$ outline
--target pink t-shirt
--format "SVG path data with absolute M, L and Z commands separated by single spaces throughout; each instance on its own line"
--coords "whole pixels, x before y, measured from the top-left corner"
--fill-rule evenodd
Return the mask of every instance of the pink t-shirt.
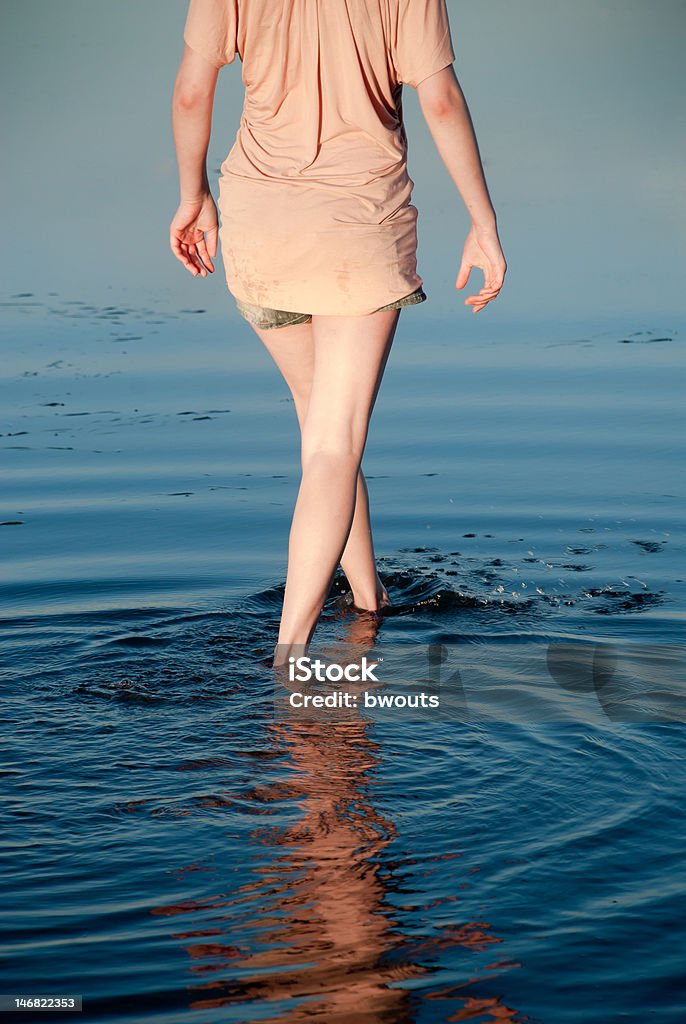
M 223 164 L 219 183 L 220 237 L 228 287 L 236 298 L 260 306 L 321 315 L 364 315 L 405 296 L 424 283 L 417 273 L 417 209 L 410 201 L 414 183 L 407 172 L 407 142 L 402 115 L 402 83 L 415 87 L 425 78 L 453 62 L 455 58 L 445 0 L 190 0 L 184 36 L 186 44 L 219 68 L 241 58 L 245 100 L 236 140 Z

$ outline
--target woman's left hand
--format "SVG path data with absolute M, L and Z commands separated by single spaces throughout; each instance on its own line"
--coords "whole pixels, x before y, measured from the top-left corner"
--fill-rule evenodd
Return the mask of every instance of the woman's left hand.
M 214 272 L 213 258 L 217 256 L 218 228 L 218 213 L 212 194 L 208 193 L 197 200 L 185 200 L 181 202 L 170 226 L 170 244 L 172 251 L 194 277 L 203 276 Z

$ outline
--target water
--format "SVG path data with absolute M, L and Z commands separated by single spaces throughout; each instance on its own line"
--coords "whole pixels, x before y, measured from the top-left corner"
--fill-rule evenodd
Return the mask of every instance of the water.
M 518 1022 L 683 1021 L 685 714 L 659 716 L 647 690 L 590 717 L 574 697 L 561 720 L 429 720 L 274 717 L 268 660 L 275 638 L 283 587 L 287 533 L 298 481 L 295 413 L 278 373 L 248 326 L 238 319 L 149 305 L 101 308 L 51 295 L 4 297 L 2 596 L 5 833 L 3 885 L 4 994 L 82 995 L 84 1020 L 135 1021 Z M 683 325 L 613 322 L 513 324 L 490 334 L 485 317 L 434 321 L 427 307 L 404 311 L 373 421 L 365 461 L 380 570 L 395 605 L 378 630 L 346 607 L 343 579 L 337 580 L 316 638 L 390 651 L 442 643 L 477 653 L 573 642 L 584 650 L 683 652 L 686 562 L 683 550 Z M 523 695 L 527 680 L 512 670 L 509 690 Z M 685 678 L 676 658 L 670 685 Z

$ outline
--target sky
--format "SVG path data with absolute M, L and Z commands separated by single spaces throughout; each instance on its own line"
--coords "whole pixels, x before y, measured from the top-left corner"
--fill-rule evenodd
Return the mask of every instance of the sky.
M 531 319 L 568 321 L 607 317 L 634 325 L 666 327 L 682 313 L 686 224 L 683 43 L 686 33 L 686 5 L 680 0 L 493 0 L 486 4 L 447 0 L 456 59 L 454 67 L 471 111 L 508 266 L 505 289 L 488 310 L 489 324 Z M 0 73 L 4 111 L 1 167 L 5 198 L 2 292 L 54 292 L 68 299 L 193 303 L 219 313 L 232 303 L 221 271 L 205 281 L 192 279 L 168 251 L 168 226 L 177 204 L 178 188 L 170 120 L 171 91 L 182 47 L 186 0 L 117 0 L 116 4 L 81 0 L 2 0 L 0 7 Z M 467 291 L 453 289 L 469 221 L 461 199 L 438 156 L 413 90 L 404 86 L 404 106 L 409 142 L 409 168 L 419 215 L 418 266 L 435 318 L 473 316 L 462 301 L 481 286 L 482 274 L 474 270 Z M 218 168 L 234 141 L 244 98 L 239 59 L 220 73 L 209 168 L 215 194 Z

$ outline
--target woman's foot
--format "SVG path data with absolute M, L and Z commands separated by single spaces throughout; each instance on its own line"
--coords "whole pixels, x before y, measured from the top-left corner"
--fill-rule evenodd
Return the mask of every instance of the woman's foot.
M 391 600 L 385 587 L 379 582 L 376 598 L 376 606 L 371 608 L 362 603 L 357 604 L 351 591 L 351 606 L 354 611 L 378 614 L 383 614 L 383 610 L 391 605 Z

